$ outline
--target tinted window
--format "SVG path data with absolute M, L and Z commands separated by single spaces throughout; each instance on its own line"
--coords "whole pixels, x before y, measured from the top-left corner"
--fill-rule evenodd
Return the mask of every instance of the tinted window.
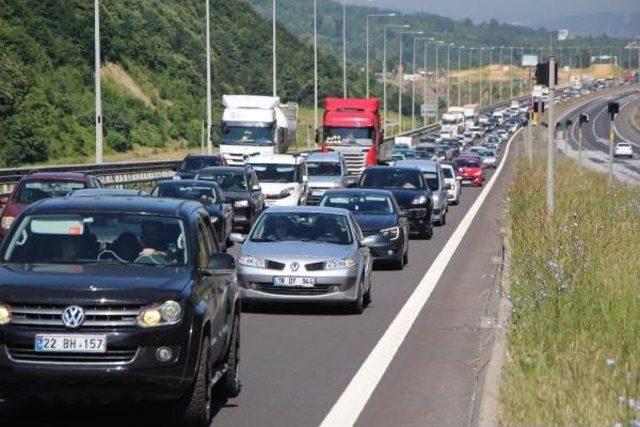
M 438 174 L 435 172 L 423 172 L 423 176 L 425 179 L 430 190 L 435 191 L 439 190 L 440 187 L 439 182 Z
M 310 176 L 341 176 L 342 172 L 340 163 L 324 162 L 307 162 L 307 166 L 308 172 Z
M 381 168 L 379 169 L 367 170 L 363 177 L 361 186 L 364 188 L 393 188 L 416 189 L 421 188 L 420 171 L 409 169 L 401 169 Z
M 21 221 L 7 246 L 3 258 L 6 262 L 25 263 L 88 263 L 107 262 L 132 263 L 165 266 L 186 265 L 188 254 L 183 222 L 177 219 L 138 214 L 120 214 L 92 213 L 88 214 L 27 216 Z M 150 256 L 140 257 L 144 253 Z
M 247 190 L 246 178 L 244 174 L 231 172 L 229 173 L 224 172 L 214 173 L 210 173 L 206 172 L 197 176 L 199 180 L 213 181 L 218 184 L 221 190 L 226 191 L 243 191 Z
M 86 183 L 80 181 L 40 180 L 24 181 L 21 185 L 14 199 L 20 203 L 30 204 L 42 199 L 53 197 L 61 197 L 66 195 L 73 190 L 82 189 L 86 188 Z
M 295 182 L 296 166 L 291 164 L 251 164 L 260 182 L 279 182 L 286 183 Z
M 193 171 L 205 168 L 206 167 L 221 166 L 221 161 L 219 157 L 208 157 L 206 158 L 188 158 L 184 160 L 180 167 L 180 171 Z
M 328 243 L 346 245 L 352 242 L 347 219 L 342 215 L 312 212 L 306 213 L 270 213 L 266 212 L 256 225 L 250 239 L 254 242 L 309 242 Z
M 217 203 L 215 189 L 208 186 L 196 185 L 197 184 L 189 185 L 181 185 L 173 182 L 168 184 L 159 184 L 153 191 L 152 195 L 156 197 L 162 197 L 195 200 L 201 200 L 205 199 L 211 203 Z
M 325 195 L 321 201 L 319 206 L 328 207 L 334 207 L 346 209 L 356 214 L 384 215 L 393 214 L 395 211 L 391 198 L 383 195 Z
M 453 171 L 453 170 L 449 168 L 445 168 L 443 167 L 442 169 L 444 177 L 447 178 L 454 178 Z
M 457 168 L 471 167 L 474 168 L 480 167 L 480 163 L 479 160 L 475 159 L 456 159 L 454 162 Z

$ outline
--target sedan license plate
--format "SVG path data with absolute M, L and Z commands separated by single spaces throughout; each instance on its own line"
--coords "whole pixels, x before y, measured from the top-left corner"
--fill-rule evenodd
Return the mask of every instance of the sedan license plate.
M 315 284 L 315 278 L 303 277 L 274 277 L 273 282 L 274 286 L 291 287 L 313 287 Z
M 106 335 L 66 334 L 37 334 L 35 340 L 35 352 L 62 352 L 85 353 L 106 353 Z
M 471 181 L 469 180 L 462 180 L 462 184 L 471 184 Z

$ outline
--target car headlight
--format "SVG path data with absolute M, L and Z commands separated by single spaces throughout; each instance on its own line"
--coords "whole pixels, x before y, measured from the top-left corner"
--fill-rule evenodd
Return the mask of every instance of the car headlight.
M 172 325 L 177 323 L 180 321 L 182 314 L 182 310 L 181 306 L 177 301 L 169 300 L 161 304 L 153 304 L 143 308 L 139 316 L 138 315 L 137 325 L 146 328 L 167 325 Z
M 427 197 L 424 195 L 419 195 L 421 196 L 417 196 L 412 200 L 411 204 L 414 205 L 422 205 L 427 203 Z
M 0 227 L 3 229 L 8 230 L 14 221 L 15 219 L 15 217 L 9 216 L 4 216 L 0 221 Z
M 395 240 L 399 238 L 400 232 L 400 228 L 396 226 L 394 227 L 387 228 L 379 231 L 379 234 L 383 237 L 390 240 Z
M 249 201 L 247 200 L 238 200 L 233 203 L 233 206 L 237 208 L 244 208 L 249 206 Z
M 9 305 L 0 302 L 0 325 L 5 325 L 11 322 L 12 315 L 11 314 L 11 310 L 9 306 Z
M 325 270 L 340 270 L 353 268 L 357 264 L 356 261 L 350 258 L 345 258 L 341 259 L 336 259 L 330 260 L 325 262 Z
M 262 268 L 266 268 L 266 263 L 265 259 L 248 255 L 242 255 L 237 260 L 238 264 L 245 266 L 252 267 Z
M 434 193 L 433 195 L 432 193 L 432 201 L 434 204 L 438 204 L 439 202 L 439 195 Z
M 281 190 L 280 194 L 282 197 L 286 197 L 291 195 L 295 190 L 295 187 L 289 187 L 282 190 Z

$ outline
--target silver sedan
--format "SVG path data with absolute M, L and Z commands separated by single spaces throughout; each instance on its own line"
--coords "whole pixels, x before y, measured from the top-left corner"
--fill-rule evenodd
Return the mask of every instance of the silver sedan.
M 369 237 L 365 238 L 351 213 L 345 209 L 301 206 L 297 207 L 271 207 L 259 217 L 248 236 L 232 234 L 231 239 L 243 244 L 238 260 L 238 282 L 241 287 L 243 302 L 301 302 L 345 304 L 354 312 L 361 313 L 371 299 L 371 281 L 372 261 L 369 246 L 374 243 Z

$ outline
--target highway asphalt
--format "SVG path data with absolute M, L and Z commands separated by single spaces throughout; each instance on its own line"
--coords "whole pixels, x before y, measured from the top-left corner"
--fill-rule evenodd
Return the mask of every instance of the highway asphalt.
M 408 299 L 483 189 L 466 187 L 463 191 L 460 205 L 450 207 L 446 226 L 437 227 L 431 240 L 411 240 L 409 264 L 403 271 L 377 269 L 374 273 L 373 302 L 362 315 L 348 315 L 338 310 L 302 307 L 284 307 L 242 314 L 241 372 L 244 388 L 239 398 L 220 403 L 213 422 L 214 426 L 316 426 L 320 424 Z M 483 328 L 490 305 L 490 297 L 495 295 L 501 242 L 500 238 L 506 189 L 513 163 L 510 158 L 428 300 L 358 418 L 358 425 L 377 426 L 401 425 L 409 426 L 470 424 L 477 408 L 478 383 L 486 357 L 486 345 L 491 337 L 491 329 Z M 167 416 L 166 407 L 151 404 L 125 403 L 101 406 L 63 405 L 25 402 L 16 406 L 0 405 L 0 425 L 51 425 L 75 418 L 96 425 L 162 425 Z

